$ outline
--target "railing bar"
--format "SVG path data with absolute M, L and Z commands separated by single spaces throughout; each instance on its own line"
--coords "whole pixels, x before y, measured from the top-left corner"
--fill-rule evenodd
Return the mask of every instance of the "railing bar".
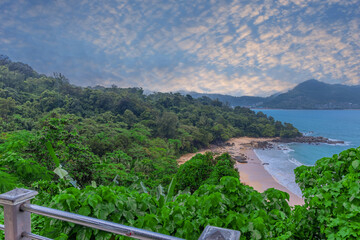
M 38 235 L 32 233 L 24 232 L 23 234 L 22 232 L 22 237 L 25 237 L 37 240 L 54 240 L 52 239 Z
M 4 230 L 5 232 L 5 226 L 1 224 L 0 225 L 0 230 Z
M 182 240 L 179 238 L 170 236 L 159 233 L 149 231 L 119 224 L 107 221 L 89 217 L 67 212 L 49 208 L 35 205 L 31 204 L 24 204 L 20 206 L 21 210 L 61 220 L 93 228 L 109 232 L 143 240 Z

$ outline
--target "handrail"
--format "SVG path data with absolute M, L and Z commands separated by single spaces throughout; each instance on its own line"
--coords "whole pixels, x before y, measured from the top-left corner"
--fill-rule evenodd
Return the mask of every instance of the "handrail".
M 37 240 L 53 240 L 49 238 L 48 238 L 38 235 L 31 233 L 25 232 L 21 235 L 24 237 L 25 237 Z M 0 225 L 0 230 L 6 231 L 5 230 L 5 226 L 1 224 Z
M 123 225 L 107 221 L 85 216 L 58 210 L 40 206 L 31 204 L 24 204 L 19 207 L 23 211 L 34 213 L 40 215 L 57 219 L 65 221 L 70 222 L 84 226 L 93 228 L 117 234 L 143 240 L 182 240 L 179 238 L 170 236 L 145 230 Z
M 54 240 L 52 239 L 38 235 L 32 233 L 24 232 L 23 234 L 22 232 L 22 237 L 24 238 L 28 238 L 36 240 Z

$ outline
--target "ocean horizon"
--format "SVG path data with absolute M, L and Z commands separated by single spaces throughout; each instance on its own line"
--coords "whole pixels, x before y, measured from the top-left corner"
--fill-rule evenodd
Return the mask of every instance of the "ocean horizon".
M 350 148 L 356 148 L 360 146 L 360 111 L 348 110 L 300 110 L 266 109 L 251 109 L 257 112 L 262 112 L 267 115 L 272 117 L 276 120 L 293 124 L 299 131 L 308 136 L 320 136 L 328 138 L 332 140 L 339 140 L 344 141 L 344 144 L 332 144 L 284 143 L 277 143 L 273 149 L 256 149 L 255 153 L 263 163 L 268 163 L 268 165 L 264 165 L 265 169 L 282 185 L 298 196 L 302 196 L 301 191 L 295 181 L 294 169 L 302 165 L 313 166 L 316 161 L 324 157 L 330 157 L 343 151 Z

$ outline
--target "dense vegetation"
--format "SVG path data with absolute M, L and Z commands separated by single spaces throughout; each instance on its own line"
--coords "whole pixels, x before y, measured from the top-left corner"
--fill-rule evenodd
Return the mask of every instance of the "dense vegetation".
M 30 187 L 31 182 L 42 180 L 50 180 L 54 178 L 52 171 L 56 166 L 48 153 L 49 145 L 53 148 L 62 166 L 80 186 L 85 186 L 93 181 L 99 184 L 107 185 L 115 179 L 119 184 L 128 186 L 141 180 L 151 187 L 161 183 L 168 184 L 177 170 L 176 158 L 182 153 L 191 152 L 215 142 L 220 142 L 236 136 L 276 136 L 287 137 L 299 135 L 299 131 L 290 124 L 283 124 L 261 113 L 256 113 L 246 108 L 231 108 L 218 101 L 213 101 L 208 98 L 194 99 L 190 96 L 167 93 L 157 93 L 145 96 L 142 89 L 135 88 L 121 89 L 114 86 L 110 88 L 96 87 L 81 88 L 70 84 L 62 74 L 54 74 L 53 78 L 39 74 L 26 64 L 13 62 L 3 55 L 0 59 L 0 120 L 2 159 L 1 167 L 8 167 L 0 173 L 10 175 Z M 22 176 L 24 172 L 19 164 L 27 165 L 25 172 L 34 173 L 44 172 L 44 175 Z
M 272 189 L 260 193 L 245 185 L 241 184 L 238 177 L 224 176 L 218 183 L 216 173 L 218 164 L 224 166 L 224 172 L 230 172 L 234 169 L 226 163 L 231 160 L 227 154 L 215 158 L 210 154 L 203 155 L 199 154 L 189 161 L 190 165 L 203 166 L 197 169 L 210 169 L 210 174 L 203 174 L 203 184 L 192 193 L 179 191 L 174 191 L 177 177 L 172 181 L 167 190 L 159 186 L 151 190 L 144 187 L 125 187 L 114 184 L 106 186 L 89 185 L 80 189 L 73 187 L 68 187 L 69 183 L 65 181 L 52 182 L 38 181 L 31 186 L 41 193 L 33 202 L 37 204 L 45 205 L 58 209 L 95 217 L 188 239 L 197 239 L 207 224 L 239 230 L 242 234 L 242 239 L 358 239 L 360 235 L 360 148 L 344 151 L 330 158 L 319 159 L 314 167 L 303 166 L 296 169 L 296 179 L 304 193 L 305 205 L 290 208 L 286 201 L 290 197 L 287 193 Z M 52 220 L 38 216 L 33 216 L 33 231 L 40 234 L 59 239 L 113 239 L 111 234 L 56 220 Z M 198 178 L 199 172 L 194 172 L 192 168 L 182 164 L 179 171 L 186 173 L 189 178 Z
M 236 136 L 273 136 L 292 137 L 300 134 L 291 124 L 283 124 L 261 113 L 256 114 L 249 109 L 238 107 L 233 109 L 221 103 L 205 97 L 198 99 L 178 94 L 157 93 L 146 96 L 137 88 L 122 89 L 115 87 L 82 88 L 71 85 L 63 75 L 59 74 L 50 77 L 36 73 L 26 64 L 12 62 L 3 55 L 0 59 L 0 193 L 18 187 L 36 189 L 39 193 L 33 203 L 147 229 L 189 239 L 197 239 L 207 224 L 240 230 L 244 239 L 291 239 L 358 238 L 360 205 L 359 190 L 360 149 L 351 149 L 333 157 L 322 159 L 313 167 L 301 167 L 296 170 L 297 179 L 304 193 L 306 205 L 291 209 L 287 203 L 288 194 L 274 189 L 260 193 L 240 183 L 238 173 L 233 167 L 234 163 L 229 155 L 214 156 L 210 153 L 196 155 L 193 159 L 178 167 L 175 159 L 181 154 L 193 151 L 214 142 L 220 142 Z M 34 215 L 32 220 L 34 233 L 59 239 L 118 239 L 106 233 Z M 3 219 L 0 207 L 0 224 Z M 0 239 L 4 236 L 0 230 Z
M 227 95 L 215 94 L 203 94 L 191 92 L 189 94 L 195 98 L 205 96 L 213 99 L 217 99 L 232 106 L 245 106 L 265 108 L 286 109 L 360 109 L 360 97 L 358 93 L 360 90 L 360 85 L 350 86 L 339 84 L 329 84 L 315 80 L 308 80 L 301 83 L 294 88 L 285 93 L 277 94 L 267 97 L 254 97 L 248 96 L 236 97 Z

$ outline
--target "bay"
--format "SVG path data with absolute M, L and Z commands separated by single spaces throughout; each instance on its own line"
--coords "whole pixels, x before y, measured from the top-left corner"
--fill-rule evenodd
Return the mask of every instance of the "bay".
M 330 139 L 341 140 L 345 142 L 344 144 L 338 144 L 334 145 L 328 144 L 318 144 L 318 145 L 303 143 L 278 144 L 275 149 L 259 150 L 254 150 L 260 160 L 270 164 L 265 166 L 266 170 L 280 183 L 296 194 L 301 196 L 301 192 L 295 181 L 295 177 L 293 172 L 295 168 L 301 165 L 314 165 L 317 160 L 326 157 L 330 157 L 334 154 L 337 154 L 344 150 L 351 148 L 355 148 L 360 146 L 360 110 L 285 110 L 263 109 L 252 109 L 256 112 L 260 111 L 269 116 L 271 116 L 280 121 L 291 123 L 305 135 L 326 137 Z

